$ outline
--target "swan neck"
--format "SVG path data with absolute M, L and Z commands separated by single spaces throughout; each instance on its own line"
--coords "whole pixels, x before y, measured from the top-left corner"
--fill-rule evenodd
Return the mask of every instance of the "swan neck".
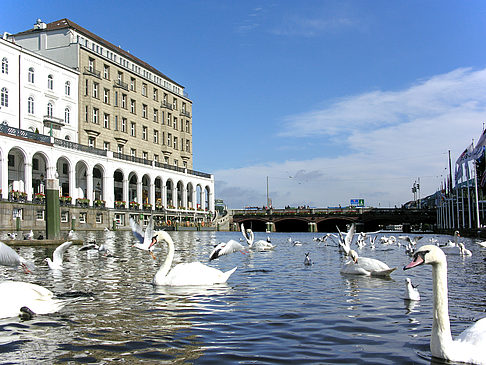
M 431 342 L 431 348 L 435 348 L 437 350 L 446 348 L 448 343 L 452 342 L 452 338 L 450 328 L 450 323 L 448 309 L 448 299 L 447 276 L 447 262 L 444 261 L 432 266 L 433 282 L 433 294 L 434 298 L 433 303 L 433 322 Z
M 174 251 L 175 251 L 173 242 L 170 238 L 167 242 L 168 246 L 168 253 L 164 262 L 157 272 L 154 279 L 155 282 L 158 282 L 164 279 L 167 275 L 170 270 L 174 256 Z

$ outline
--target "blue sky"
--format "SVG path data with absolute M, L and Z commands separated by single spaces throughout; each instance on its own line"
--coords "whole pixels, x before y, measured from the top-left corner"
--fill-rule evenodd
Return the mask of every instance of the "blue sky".
M 414 198 L 410 187 L 420 177 L 422 196 L 434 193 L 447 173 L 449 149 L 454 161 L 470 142 L 479 138 L 486 120 L 486 1 L 148 1 L 135 3 L 122 1 L 79 2 L 43 1 L 31 2 L 4 0 L 0 17 L 0 30 L 14 33 L 30 28 L 38 17 L 47 23 L 66 17 L 144 60 L 184 86 L 193 102 L 193 139 L 194 169 L 215 174 L 216 198 L 223 198 L 230 208 L 266 204 L 266 176 L 274 206 L 296 205 L 325 206 L 348 205 L 351 198 L 363 198 L 368 206 L 397 206 Z

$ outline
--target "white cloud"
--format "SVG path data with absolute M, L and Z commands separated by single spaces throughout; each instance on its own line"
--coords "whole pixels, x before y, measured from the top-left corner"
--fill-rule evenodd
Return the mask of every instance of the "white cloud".
M 364 198 L 367 204 L 377 206 L 399 205 L 412 199 L 411 186 L 420 176 L 423 196 L 435 192 L 448 172 L 448 150 L 451 150 L 453 162 L 473 138 L 479 137 L 486 112 L 486 70 L 460 69 L 422 81 L 404 90 L 396 91 L 376 91 L 341 99 L 325 107 L 301 114 L 289 116 L 286 120 L 286 128 L 280 133 L 281 145 L 297 136 L 304 143 L 308 140 L 315 141 L 316 134 L 322 139 L 323 151 L 327 145 L 339 141 L 341 145 L 334 145 L 342 154 L 336 158 L 324 153 L 313 159 L 299 158 L 281 163 L 269 162 L 265 164 L 215 171 L 216 185 L 216 196 L 225 200 L 229 207 L 238 208 L 247 205 L 263 205 L 266 200 L 266 176 L 269 176 L 269 190 L 274 206 L 295 205 L 327 206 L 348 205 L 351 198 Z M 331 139 L 333 135 L 341 138 Z

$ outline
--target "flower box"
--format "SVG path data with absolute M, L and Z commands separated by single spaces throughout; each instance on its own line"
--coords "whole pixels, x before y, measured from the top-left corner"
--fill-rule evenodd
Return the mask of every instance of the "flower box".
M 163 210 L 164 208 L 165 207 L 161 204 L 156 204 L 155 208 L 157 209 L 155 210 Z
M 59 197 L 60 205 L 70 205 L 72 201 L 72 197 L 68 196 L 61 196 Z
M 88 206 L 90 201 L 89 199 L 85 198 L 77 198 L 76 201 L 76 205 L 83 206 Z
M 152 208 L 152 204 L 146 203 L 143 204 L 143 209 L 146 210 L 151 210 Z
M 9 194 L 9 200 L 12 200 L 18 202 L 25 202 L 27 198 L 27 193 L 18 191 L 11 191 Z
M 115 208 L 120 208 L 118 209 L 125 208 L 126 204 L 126 202 L 124 201 L 115 201 Z
M 94 206 L 97 207 L 105 207 L 105 203 L 107 203 L 103 200 L 98 200 L 100 199 L 94 201 Z
M 139 207 L 139 203 L 138 203 L 134 201 L 130 201 L 129 204 L 130 209 L 138 209 Z

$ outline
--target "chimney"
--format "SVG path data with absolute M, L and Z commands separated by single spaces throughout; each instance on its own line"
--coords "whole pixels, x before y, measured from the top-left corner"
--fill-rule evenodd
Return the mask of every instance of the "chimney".
M 42 22 L 40 18 L 39 17 L 34 25 L 34 30 L 42 30 L 47 28 L 47 24 L 43 22 Z

